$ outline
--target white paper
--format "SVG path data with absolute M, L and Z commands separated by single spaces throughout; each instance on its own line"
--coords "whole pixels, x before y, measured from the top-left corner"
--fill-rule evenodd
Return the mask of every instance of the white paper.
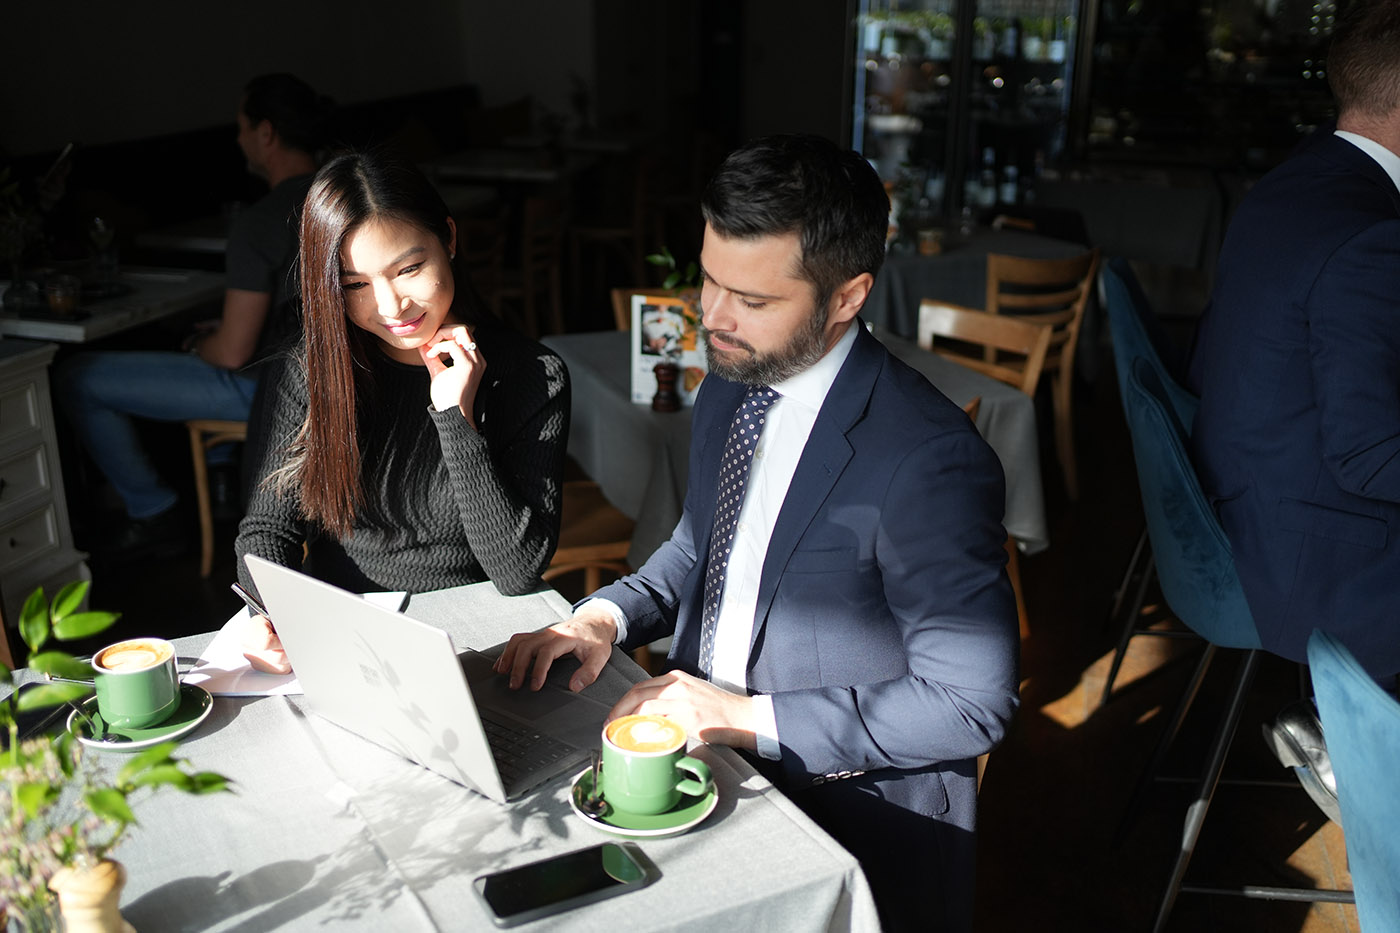
M 250 610 L 244 608 L 239 610 L 223 625 L 192 668 L 182 679 L 183 683 L 201 686 L 214 696 L 256 697 L 261 696 L 299 695 L 303 693 L 294 671 L 283 675 L 264 673 L 253 669 L 242 653 L 242 630 L 251 616 Z M 400 611 L 405 603 L 407 591 L 365 593 L 366 600 L 394 611 Z

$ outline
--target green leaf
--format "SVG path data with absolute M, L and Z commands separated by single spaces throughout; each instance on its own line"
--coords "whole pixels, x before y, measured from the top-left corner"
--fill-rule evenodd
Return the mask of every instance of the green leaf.
M 84 800 L 89 809 L 98 816 L 123 823 L 136 823 L 135 818 L 126 800 L 126 794 L 115 788 L 103 788 L 87 792 L 84 796 Z
M 192 786 L 188 788 L 188 792 L 194 794 L 205 794 L 232 791 L 230 779 L 214 772 L 198 772 L 190 775 Z
M 139 774 L 149 768 L 170 762 L 178 743 L 174 741 L 169 741 L 149 748 L 133 758 L 120 770 L 118 777 L 118 784 L 128 783 Z
M 37 652 L 48 639 L 50 631 L 48 608 L 43 589 L 41 586 L 31 593 L 21 609 L 19 627 L 22 639 L 31 652 Z
M 75 753 L 76 738 L 72 733 L 65 730 L 60 734 L 55 743 L 55 748 L 62 772 L 66 778 L 71 779 L 76 769 L 78 757 Z
M 648 254 L 645 258 L 648 263 L 658 266 L 666 266 L 670 264 L 666 256 L 658 253 Z
M 672 271 L 666 278 L 663 283 L 663 288 L 667 290 L 671 290 L 679 283 L 681 276 L 679 272 Z
M 44 684 L 23 692 L 18 699 L 18 709 L 22 711 L 35 710 L 71 702 L 85 697 L 91 693 L 93 688 L 80 684 Z
M 52 676 L 73 679 L 82 679 L 91 680 L 96 674 L 89 663 L 78 660 L 66 653 L 57 651 L 48 651 L 30 656 L 29 665 L 32 669 Z
M 102 632 L 120 618 L 120 613 L 90 611 L 72 614 L 58 621 L 54 627 L 54 634 L 61 640 L 74 640 L 87 637 Z
M 694 261 L 692 261 L 687 264 L 685 271 L 685 281 L 688 283 L 693 283 L 696 279 L 698 272 L 698 264 Z
M 16 798 L 29 819 L 33 820 L 38 818 L 41 810 L 44 806 L 57 800 L 59 795 L 59 789 L 44 782 L 28 782 L 19 785 L 15 790 Z
M 152 767 L 135 777 L 131 783 L 137 786 L 171 786 L 183 791 L 190 792 L 193 788 L 193 782 L 192 775 L 186 773 L 181 770 L 178 764 L 163 764 Z
M 51 605 L 52 618 L 56 621 L 73 613 L 80 607 L 87 594 L 90 585 L 89 581 L 80 580 L 71 582 L 65 585 L 54 598 Z

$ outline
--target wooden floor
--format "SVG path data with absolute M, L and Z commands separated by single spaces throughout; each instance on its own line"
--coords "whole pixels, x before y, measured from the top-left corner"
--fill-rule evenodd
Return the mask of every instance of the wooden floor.
M 1194 643 L 1135 638 L 1113 699 L 1103 708 L 1097 704 L 1115 634 L 1104 625 L 1114 589 L 1142 525 L 1136 481 L 1110 363 L 1106 356 L 1095 386 L 1077 394 L 1082 501 L 1072 506 L 1058 488 L 1052 448 L 1042 448 L 1052 547 L 1021 562 L 1033 633 L 1022 649 L 1022 711 L 1007 742 L 991 756 L 982 790 L 977 897 L 980 932 L 1133 931 L 1150 929 L 1180 835 L 1189 785 L 1157 785 L 1122 846 L 1111 844 L 1129 795 L 1193 666 L 1198 648 Z M 1275 885 L 1349 887 L 1342 835 L 1297 787 L 1225 786 L 1216 795 L 1189 879 Z M 93 605 L 125 612 L 121 631 L 175 635 L 217 627 L 240 605 L 227 586 L 233 578 L 232 527 L 221 527 L 218 555 L 210 581 L 197 578 L 197 556 L 117 572 L 96 566 Z M 1171 919 L 1171 931 L 1357 932 L 1355 909 L 1182 894 Z M 1292 775 L 1271 759 L 1259 738 L 1259 726 L 1299 693 L 1297 666 L 1270 657 L 1263 665 L 1226 769 L 1227 776 L 1278 779 Z M 1216 663 L 1169 766 L 1177 774 L 1195 773 L 1237 660 L 1226 652 Z

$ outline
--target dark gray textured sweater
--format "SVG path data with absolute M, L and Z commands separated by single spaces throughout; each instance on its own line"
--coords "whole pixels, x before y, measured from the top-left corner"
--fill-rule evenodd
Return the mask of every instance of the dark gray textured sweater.
M 478 433 L 455 408 L 440 412 L 431 410 L 427 368 L 398 363 L 377 352 L 373 354 L 373 396 L 359 399 L 359 436 L 365 499 L 355 517 L 353 534 L 341 540 L 304 518 L 295 490 L 281 495 L 262 480 L 285 462 L 288 443 L 296 436 L 307 411 L 307 386 L 302 366 L 293 358 L 272 364 L 251 429 L 247 453 L 255 474 L 247 509 L 235 543 L 240 581 L 253 589 L 242 556 L 251 553 L 306 572 L 349 591 L 404 590 L 415 593 L 490 579 L 506 595 L 532 590 L 553 554 L 558 538 L 562 472 L 569 423 L 570 397 L 566 367 L 551 351 L 490 321 L 472 330 L 487 367 L 474 404 Z M 308 543 L 307 563 L 302 567 L 303 541 Z

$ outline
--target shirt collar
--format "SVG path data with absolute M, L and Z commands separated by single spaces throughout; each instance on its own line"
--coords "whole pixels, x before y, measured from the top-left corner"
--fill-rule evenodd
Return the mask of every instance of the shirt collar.
M 833 347 L 816 362 L 801 372 L 770 387 L 776 391 L 784 398 L 791 398 L 816 412 L 820 410 L 830 389 L 855 342 L 856 328 L 863 326 L 858 318 L 852 320 L 846 331 Z
M 1397 191 L 1400 191 L 1400 156 L 1379 143 L 1367 137 L 1348 131 L 1336 130 L 1335 135 L 1344 139 L 1356 146 L 1378 163 L 1390 178 Z

